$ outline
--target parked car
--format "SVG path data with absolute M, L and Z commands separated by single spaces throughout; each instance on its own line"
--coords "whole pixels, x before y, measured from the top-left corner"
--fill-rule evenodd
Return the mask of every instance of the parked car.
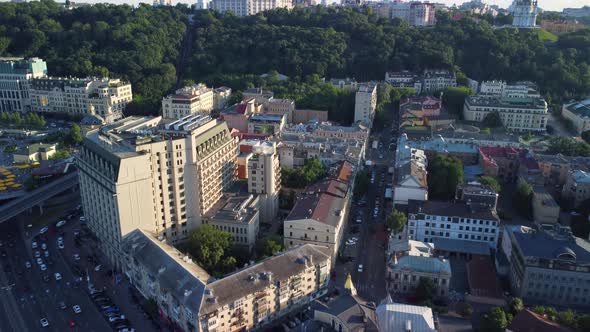
M 48 229 L 47 225 L 46 227 L 41 228 L 39 232 L 39 234 L 43 234 L 47 233 L 49 229 Z
M 47 318 L 42 318 L 40 321 L 42 327 L 47 327 L 49 326 L 49 322 L 48 322 Z
M 357 271 L 359 272 L 363 272 L 363 266 L 364 265 L 360 264 L 359 263 Z
M 77 314 L 80 314 L 82 311 L 80 306 L 79 305 L 75 305 L 72 307 L 73 311 Z
M 61 220 L 56 223 L 56 227 L 61 227 L 65 225 L 66 223 L 66 221 L 65 220 Z

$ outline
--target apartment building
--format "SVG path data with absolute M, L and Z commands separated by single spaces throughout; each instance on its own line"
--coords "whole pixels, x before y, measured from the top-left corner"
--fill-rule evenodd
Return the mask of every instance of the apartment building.
M 502 250 L 509 262 L 509 279 L 513 294 L 522 298 L 526 303 L 535 304 L 547 304 L 572 307 L 590 307 L 590 244 L 588 240 L 573 236 L 568 226 L 554 225 L 539 225 L 534 229 L 522 226 L 505 229 L 502 241 Z
M 370 127 L 372 127 L 376 109 L 377 101 L 377 86 L 372 84 L 361 84 L 355 96 L 355 101 L 354 122 L 361 122 Z
M 393 2 L 390 4 L 391 18 L 399 18 L 413 26 L 430 26 L 435 25 L 436 21 L 435 14 L 435 8 L 433 3 L 415 1 L 407 2 L 398 1 Z
M 155 234 L 139 229 L 127 235 L 123 241 L 123 270 L 132 283 L 146 299 L 154 299 L 158 306 L 159 312 L 177 326 L 185 331 L 213 331 L 222 332 L 256 330 L 262 330 L 287 315 L 310 304 L 314 299 L 326 293 L 329 280 L 331 266 L 329 250 L 325 247 L 314 245 L 304 245 L 271 257 L 220 279 L 213 278 L 189 258 L 171 246 L 157 239 Z
M 101 241 L 101 249 L 112 261 L 117 262 L 121 254 L 120 245 L 123 236 L 138 228 L 150 231 L 173 243 L 186 237 L 190 232 L 201 224 L 201 216 L 207 213 L 232 185 L 235 175 L 237 148 L 226 124 L 206 116 L 196 114 L 162 126 L 160 117 L 129 117 L 88 133 L 77 160 L 80 173 L 80 186 L 82 201 L 89 228 Z
M 499 194 L 489 186 L 474 181 L 468 183 L 457 186 L 456 191 L 455 199 L 466 203 L 470 203 L 483 204 L 494 208 L 495 209 L 497 205 Z
M 284 222 L 284 245 L 288 248 L 302 244 L 310 243 L 329 247 L 333 259 L 337 256 L 349 211 L 352 194 L 351 187 L 352 175 L 354 171 L 353 165 L 347 162 L 342 162 L 334 174 L 327 179 L 316 184 L 308 186 L 297 198 L 295 205 Z
M 179 89 L 173 94 L 166 96 L 162 100 L 162 115 L 164 119 L 175 120 L 197 113 L 208 115 L 214 108 L 215 102 L 215 93 L 213 89 L 209 88 L 203 84 L 196 84 L 198 85 L 189 86 Z
M 465 120 L 470 121 L 481 122 L 485 119 L 487 115 L 494 112 L 498 114 L 504 127 L 517 131 L 544 131 L 547 125 L 548 109 L 547 102 L 541 97 L 533 84 L 529 82 L 518 82 L 512 85 L 504 85 L 502 88 L 502 82 L 495 83 L 497 84 L 488 83 L 489 88 L 485 88 L 486 94 L 481 93 L 474 96 L 469 96 L 465 99 L 465 103 L 463 113 Z M 501 94 L 496 93 L 501 90 Z
M 394 175 L 393 196 L 394 204 L 407 205 L 409 200 L 420 200 L 424 201 L 428 200 L 428 189 L 426 165 L 415 160 L 409 161 L 411 162 L 406 163 L 400 167 L 397 167 Z
M 44 60 L 37 58 L 23 59 L 25 58 L 10 58 L 0 57 L 0 112 L 25 112 L 30 111 L 30 80 L 47 76 L 47 66 Z
M 213 89 L 214 97 L 214 102 L 213 109 L 216 110 L 220 110 L 226 107 L 229 100 L 231 98 L 232 92 L 231 88 L 223 86 Z
M 279 194 L 281 187 L 281 168 L 275 142 L 260 142 L 252 147 L 252 155 L 247 162 L 248 191 L 258 195 L 260 200 L 261 220 L 267 223 L 271 223 L 277 215 L 279 206 Z
M 590 198 L 590 173 L 582 170 L 571 170 L 568 175 L 562 191 L 562 197 L 570 201 L 573 205 L 577 207 L 586 200 Z
M 269 10 L 280 8 L 291 9 L 293 8 L 293 2 L 288 0 L 213 0 L 211 3 L 211 9 L 223 13 L 231 11 L 237 16 L 247 16 L 252 15 Z
M 513 16 L 513 22 L 512 26 L 522 28 L 532 28 L 536 26 L 537 15 L 538 13 L 537 0 L 514 0 L 509 10 Z
M 30 96 L 31 102 L 31 110 L 40 113 L 61 113 L 75 116 L 94 115 L 99 116 L 107 123 L 111 123 L 123 117 L 123 111 L 128 103 L 132 101 L 132 89 L 131 84 L 118 79 L 100 78 L 74 78 L 48 77 L 31 80 Z
M 589 98 L 576 102 L 562 105 L 562 114 L 564 118 L 571 121 L 575 129 L 577 134 L 580 135 L 585 131 L 590 130 L 590 98 Z
M 292 123 L 293 117 L 293 113 L 295 110 L 295 101 L 288 99 L 278 99 L 272 98 L 263 104 L 264 106 L 264 112 L 269 114 L 273 114 L 286 115 L 286 119 L 287 123 Z
M 452 70 L 438 69 L 433 70 L 429 69 L 423 72 L 422 77 L 422 88 L 420 93 L 432 93 L 444 90 L 450 87 L 457 87 L 456 76 Z
M 437 257 L 434 252 L 434 244 L 407 239 L 399 233 L 398 235 L 390 237 L 388 249 L 388 262 L 386 266 L 387 282 L 387 289 L 391 292 L 398 295 L 410 294 L 414 294 L 422 278 L 428 278 L 433 282 L 435 296 L 448 297 L 452 273 L 450 263 L 448 259 Z
M 490 249 L 495 249 L 499 238 L 500 220 L 494 208 L 485 205 L 475 204 L 410 200 L 408 204 L 408 223 L 406 229 L 409 238 L 420 241 L 427 242 L 436 242 L 435 239 L 440 238 L 455 240 L 462 242 L 476 242 L 488 244 Z
M 402 71 L 400 72 L 386 72 L 385 77 L 385 82 L 386 82 L 394 87 L 403 88 L 403 87 L 410 88 L 414 88 L 418 94 L 422 89 L 422 84 L 419 75 L 413 72 L 407 71 Z
M 258 196 L 252 194 L 236 192 L 224 194 L 207 213 L 202 216 L 201 225 L 209 224 L 220 230 L 231 233 L 234 245 L 245 247 L 250 252 L 254 247 L 258 235 L 260 214 L 260 200 Z

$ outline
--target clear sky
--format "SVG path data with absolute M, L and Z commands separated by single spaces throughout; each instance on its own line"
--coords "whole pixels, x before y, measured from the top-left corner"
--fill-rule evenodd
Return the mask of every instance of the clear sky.
M 590 6 L 590 0 L 538 0 L 539 6 L 545 10 L 561 11 L 564 8 Z M 79 0 L 79 2 L 95 3 L 102 2 L 136 4 L 140 2 L 148 3 L 152 4 L 153 0 Z M 482 0 L 487 3 L 499 5 L 500 7 L 507 8 L 512 2 L 512 0 Z M 466 1 L 464 0 L 430 0 L 431 2 L 444 3 L 448 5 L 460 4 Z M 173 3 L 181 2 L 182 3 L 194 4 L 198 0 L 173 0 Z

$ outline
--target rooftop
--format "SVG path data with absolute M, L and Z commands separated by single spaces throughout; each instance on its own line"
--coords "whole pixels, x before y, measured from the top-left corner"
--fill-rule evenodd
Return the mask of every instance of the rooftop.
M 257 196 L 248 193 L 240 192 L 234 192 L 232 193 L 224 193 L 222 197 L 210 208 L 204 216 L 204 218 L 210 219 L 219 222 L 242 223 L 250 224 L 258 212 L 259 214 L 259 201 Z
M 372 331 L 376 332 L 379 331 L 377 325 L 374 304 L 369 304 L 357 295 L 345 294 L 326 302 L 320 299 L 313 302 L 312 305 L 312 310 L 329 313 L 330 315 L 338 317 L 340 321 L 345 324 L 349 331 L 363 331 L 368 332 Z
M 278 114 L 255 114 L 250 117 L 249 121 L 260 122 L 281 122 L 285 116 L 286 115 Z
M 443 259 L 435 257 L 411 256 L 403 256 L 398 259 L 397 263 L 391 262 L 390 264 L 392 268 L 395 267 L 401 270 L 408 270 L 426 273 L 441 274 L 451 274 L 451 267 L 449 262 L 447 259 Z
M 469 241 L 438 237 L 432 239 L 436 250 L 447 252 L 453 252 L 473 254 L 479 255 L 490 256 L 490 249 L 488 244 L 484 242 L 473 241 Z
M 572 171 L 571 175 L 573 179 L 576 183 L 590 183 L 590 174 L 582 170 L 576 170 Z
M 276 284 L 280 281 L 284 281 L 302 272 L 309 267 L 317 264 L 330 262 L 331 256 L 331 250 L 327 247 L 310 244 L 294 247 L 294 248 L 281 254 L 270 257 L 256 264 L 234 273 L 226 276 L 222 279 L 211 282 L 207 287 L 210 291 L 203 302 L 200 314 L 207 314 L 212 312 L 225 305 L 232 303 L 248 294 L 253 294 L 266 288 L 271 284 Z
M 545 100 L 541 97 L 537 98 L 524 98 L 508 97 L 504 97 L 489 95 L 477 95 L 473 96 L 468 96 L 465 101 L 465 103 L 474 106 L 496 107 L 500 107 L 516 109 L 522 109 L 537 110 L 542 109 L 547 113 L 547 104 Z
M 407 324 L 410 324 L 412 332 L 436 332 L 432 310 L 428 307 L 424 306 L 417 306 L 405 304 L 395 303 L 391 301 L 387 301 L 377 306 L 376 313 L 378 318 L 379 326 L 383 331 L 406 331 Z
M 556 225 L 557 226 L 540 227 L 537 229 L 531 229 L 511 230 L 520 250 L 525 257 L 531 257 L 542 258 L 550 260 L 561 260 L 575 262 L 578 264 L 590 264 L 590 243 L 588 240 L 576 237 L 572 235 L 571 230 L 567 227 Z
M 503 298 L 503 294 L 497 274 L 490 257 L 486 256 L 474 256 L 466 265 L 467 276 L 470 294 L 475 296 L 493 298 Z
M 590 117 L 590 97 L 586 99 L 581 101 L 575 102 L 565 105 L 565 108 L 569 111 L 581 117 Z
M 398 168 L 397 172 L 395 172 L 396 183 L 398 184 L 403 181 L 409 177 L 413 177 L 419 185 L 423 188 L 428 188 L 427 179 L 427 172 L 424 166 L 418 162 L 414 160 L 409 162 Z
M 489 186 L 485 185 L 483 185 L 479 182 L 473 181 L 463 185 L 459 185 L 457 188 L 461 190 L 463 194 L 476 195 L 498 195 L 498 193 Z
M 428 140 L 416 140 L 408 141 L 408 145 L 413 148 L 419 149 L 427 151 L 435 151 L 439 153 L 465 153 L 478 154 L 478 146 L 474 144 L 464 143 L 455 143 L 447 142 L 442 136 L 438 135 Z
M 194 313 L 198 313 L 205 293 L 206 284 L 213 279 L 204 270 L 173 247 L 155 238 L 155 235 L 143 230 L 136 229 L 124 237 L 122 243 L 122 247 L 123 251 L 129 254 L 142 265 L 148 269 L 149 275 L 158 280 L 161 288 L 168 289 L 173 296 L 187 307 L 191 309 Z
M 413 214 L 423 214 L 439 216 L 443 216 L 464 218 L 479 219 L 496 221 L 500 220 L 496 214 L 495 209 L 477 204 L 456 203 L 450 202 L 430 201 L 408 200 L 408 213 Z

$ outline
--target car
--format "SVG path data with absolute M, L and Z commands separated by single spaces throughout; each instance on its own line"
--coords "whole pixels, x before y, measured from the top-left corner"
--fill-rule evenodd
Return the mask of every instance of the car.
M 66 220 L 61 220 L 56 223 L 56 227 L 61 227 L 65 225 L 66 224 Z
M 40 321 L 42 327 L 47 327 L 49 326 L 49 322 L 48 322 L 47 318 L 42 318 Z
M 64 243 L 62 242 L 58 242 L 58 248 L 60 249 L 64 249 L 65 247 L 64 248 Z
M 363 266 L 364 265 L 360 264 L 359 263 L 357 271 L 359 272 L 363 272 Z
M 73 236 L 78 236 L 80 234 L 80 230 L 79 229 L 75 229 L 73 234 L 75 235 Z
M 86 225 L 86 218 L 83 216 L 82 215 L 79 219 L 80 224 L 84 225 L 85 223 Z
M 32 266 L 30 262 L 31 261 L 25 261 L 25 267 L 28 269 L 30 269 Z
M 55 274 L 54 272 L 54 277 L 56 281 L 58 281 L 62 279 L 62 278 L 61 274 L 56 272 Z
M 49 257 L 50 253 L 49 255 L 49 251 L 44 251 L 44 255 L 46 258 Z
M 42 265 L 43 263 L 43 262 L 42 258 L 37 258 L 36 262 L 37 262 L 38 265 Z
M 70 328 L 74 328 L 76 325 L 75 321 L 74 320 L 70 320 L 69 322 L 69 326 Z
M 350 239 L 354 241 L 358 241 L 358 238 L 356 237 L 351 237 Z
M 102 266 L 102 264 L 101 266 L 100 264 L 96 266 L 94 270 L 97 272 L 99 272 L 101 270 Z
M 125 318 L 125 316 L 123 315 L 119 315 L 115 316 L 109 317 L 109 322 L 114 322 L 118 320 L 124 320 Z
M 362 223 L 362 219 L 361 218 L 357 218 L 356 221 L 358 223 Z
M 44 234 L 48 232 L 49 229 L 46 225 L 46 227 L 41 228 L 39 232 L 39 234 Z
M 47 268 L 45 264 L 41 264 L 40 267 L 42 271 L 46 271 L 47 269 Z
M 64 301 L 60 301 L 58 304 L 58 305 L 61 310 L 65 310 L 67 307 Z
M 61 237 L 60 235 L 57 239 L 58 244 L 60 242 L 62 242 L 64 241 L 63 235 L 65 234 L 63 233 L 62 232 Z
M 41 249 L 43 250 L 47 250 L 47 246 L 46 243 L 42 243 L 41 245 Z
M 135 329 L 133 328 L 122 328 L 118 330 L 116 331 L 118 332 L 135 332 Z
M 32 249 L 34 249 L 38 248 L 38 243 L 35 241 L 33 241 L 32 244 Z
M 78 254 L 74 254 L 73 257 L 75 261 L 79 261 L 80 259 L 80 255 Z
M 35 251 L 34 253 L 34 257 L 37 258 L 41 257 L 41 253 L 39 251 Z
M 128 323 L 115 323 L 114 326 L 117 330 L 128 328 L 130 327 L 126 324 Z
M 75 305 L 72 307 L 73 311 L 77 314 L 80 314 L 82 311 L 80 306 L 79 305 Z
M 103 311 L 104 316 L 108 318 L 118 318 L 122 315 L 121 314 L 119 310 L 113 310 L 109 311 Z

